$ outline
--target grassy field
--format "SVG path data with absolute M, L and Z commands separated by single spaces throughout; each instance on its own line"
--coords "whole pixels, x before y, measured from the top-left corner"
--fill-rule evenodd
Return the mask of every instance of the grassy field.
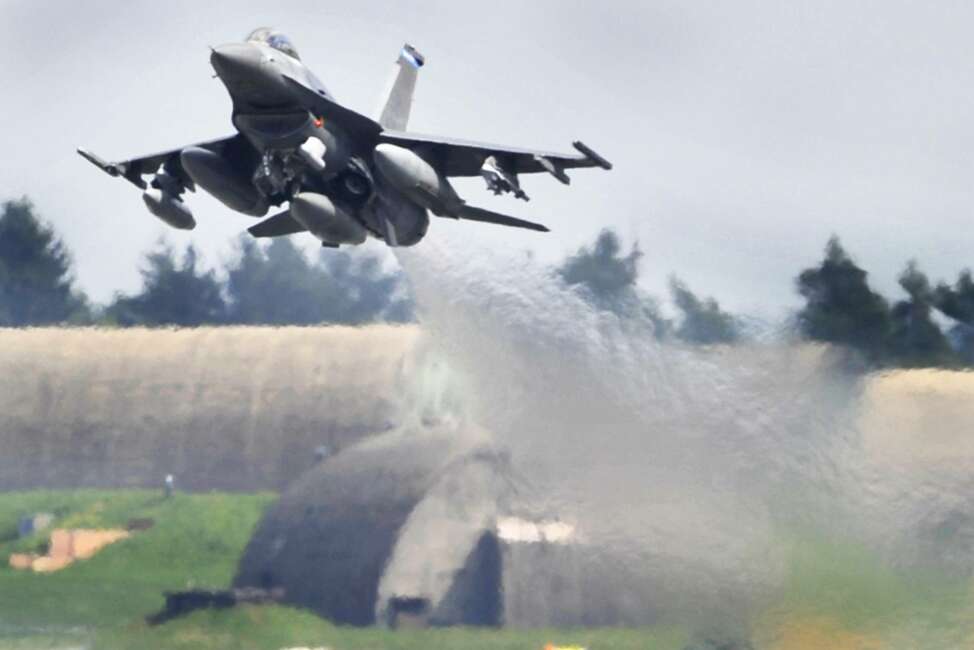
M 242 607 L 224 611 L 204 610 L 159 626 L 148 626 L 143 619 L 164 606 L 162 591 L 199 587 L 224 587 L 229 585 L 245 545 L 264 508 L 273 500 L 273 494 L 179 494 L 166 501 L 158 491 L 82 491 L 0 493 L 0 649 L 83 648 L 113 649 L 139 648 L 276 650 L 295 646 L 328 647 L 337 650 L 434 650 L 452 648 L 499 650 L 543 647 L 548 642 L 580 644 L 591 648 L 680 650 L 686 643 L 686 634 L 678 629 L 545 631 L 446 629 L 391 632 L 383 629 L 356 629 L 336 627 L 308 612 L 281 606 Z M 56 514 L 58 527 L 123 527 L 131 518 L 153 518 L 156 526 L 109 547 L 90 559 L 49 575 L 11 570 L 5 561 L 11 552 L 40 550 L 48 536 L 44 534 L 17 540 L 16 524 L 20 515 L 46 511 Z
M 688 645 L 688 632 L 679 628 L 556 630 L 512 630 L 446 629 L 395 631 L 336 627 L 308 612 L 283 606 L 249 606 L 226 610 L 204 610 L 155 627 L 145 623 L 145 617 L 163 607 L 163 591 L 199 587 L 221 588 L 230 584 L 240 556 L 265 507 L 275 498 L 272 494 L 180 494 L 165 500 L 157 491 L 73 491 L 0 493 L 0 649 L 76 648 L 121 649 L 138 648 L 275 650 L 294 647 L 327 647 L 336 650 L 443 650 L 462 647 L 477 650 L 541 649 L 548 643 L 585 646 L 591 650 L 681 650 Z M 920 647 L 949 648 L 974 646 L 974 599 L 969 578 L 891 571 L 867 549 L 805 535 L 782 537 L 790 558 L 781 594 L 751 625 L 756 648 L 776 650 L 832 649 L 867 650 Z M 18 540 L 15 522 L 23 513 L 53 512 L 60 527 L 119 527 L 133 518 L 153 518 L 155 526 L 61 571 L 45 575 L 11 570 L 5 561 L 11 552 L 40 550 L 47 534 Z
M 192 587 L 227 587 L 234 574 L 237 561 L 263 508 L 271 501 L 273 495 L 228 495 L 224 494 L 180 495 L 165 501 L 158 492 L 131 491 L 115 492 L 82 491 L 10 493 L 0 496 L 0 540 L 0 557 L 5 558 L 13 551 L 33 550 L 45 543 L 46 533 L 22 540 L 15 540 L 17 514 L 45 511 L 58 515 L 58 527 L 74 528 L 122 527 L 133 517 L 151 517 L 157 525 L 103 551 L 90 560 L 78 562 L 59 572 L 43 575 L 0 568 L 0 621 L 7 628 L 39 628 L 53 623 L 63 627 L 110 628 L 129 624 L 163 607 L 163 591 Z

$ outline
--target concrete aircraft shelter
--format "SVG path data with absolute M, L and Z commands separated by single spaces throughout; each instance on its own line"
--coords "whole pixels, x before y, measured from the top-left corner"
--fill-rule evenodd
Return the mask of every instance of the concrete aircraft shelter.
M 443 429 L 426 431 L 395 432 L 363 442 L 332 457 L 294 483 L 264 516 L 243 556 L 235 582 L 236 586 L 283 587 L 289 602 L 307 607 L 340 624 L 369 625 L 385 619 L 390 599 L 423 598 L 432 608 L 428 615 L 434 620 L 472 624 L 498 623 L 497 617 L 485 613 L 493 606 L 487 601 L 482 607 L 464 606 L 463 601 L 483 593 L 492 581 L 489 567 L 473 578 L 465 594 L 454 593 L 452 600 L 445 597 L 456 581 L 451 571 L 461 568 L 496 515 L 500 494 L 505 488 L 505 459 L 482 442 Z M 435 556 L 445 571 L 424 571 Z M 418 528 L 414 518 L 428 512 L 431 521 Z
M 519 509 L 518 482 L 505 453 L 491 445 L 485 436 L 441 425 L 419 430 L 397 431 L 357 444 L 322 463 L 293 484 L 265 515 L 243 556 L 234 585 L 284 589 L 286 602 L 308 608 L 337 623 L 355 625 L 395 625 L 408 619 L 412 624 L 533 627 L 586 625 L 641 625 L 653 622 L 657 615 L 650 586 L 627 567 L 584 545 L 572 523 L 509 514 Z

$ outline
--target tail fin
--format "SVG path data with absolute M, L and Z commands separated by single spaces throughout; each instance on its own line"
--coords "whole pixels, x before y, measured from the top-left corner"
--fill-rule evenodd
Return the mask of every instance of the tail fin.
M 419 68 L 425 64 L 425 57 L 409 44 L 405 44 L 401 50 L 396 63 L 397 69 L 387 90 L 384 104 L 381 109 L 377 120 L 382 127 L 391 130 L 405 131 L 409 116 Z

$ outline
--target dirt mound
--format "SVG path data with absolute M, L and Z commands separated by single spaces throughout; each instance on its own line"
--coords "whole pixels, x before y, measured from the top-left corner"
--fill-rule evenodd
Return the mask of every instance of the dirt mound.
M 130 532 L 120 529 L 56 529 L 51 532 L 48 554 L 41 556 L 30 554 L 12 554 L 8 562 L 12 568 L 44 573 L 61 570 L 78 560 L 89 559 L 107 546 L 129 537 Z

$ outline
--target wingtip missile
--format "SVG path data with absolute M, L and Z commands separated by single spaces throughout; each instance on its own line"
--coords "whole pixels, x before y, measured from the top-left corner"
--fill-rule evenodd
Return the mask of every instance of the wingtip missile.
M 589 160 L 597 166 L 605 170 L 610 170 L 614 167 L 610 162 L 592 149 L 580 141 L 574 141 L 572 146 Z
M 122 177 L 141 189 L 146 190 L 148 186 L 141 177 L 138 167 L 130 168 L 128 164 L 124 163 L 111 163 L 104 160 L 95 154 L 83 148 L 78 148 L 77 153 L 94 165 L 111 176 L 116 177 Z
M 111 176 L 116 177 L 122 175 L 122 171 L 117 164 L 107 162 L 95 154 L 83 148 L 77 148 L 77 153 L 94 165 Z

